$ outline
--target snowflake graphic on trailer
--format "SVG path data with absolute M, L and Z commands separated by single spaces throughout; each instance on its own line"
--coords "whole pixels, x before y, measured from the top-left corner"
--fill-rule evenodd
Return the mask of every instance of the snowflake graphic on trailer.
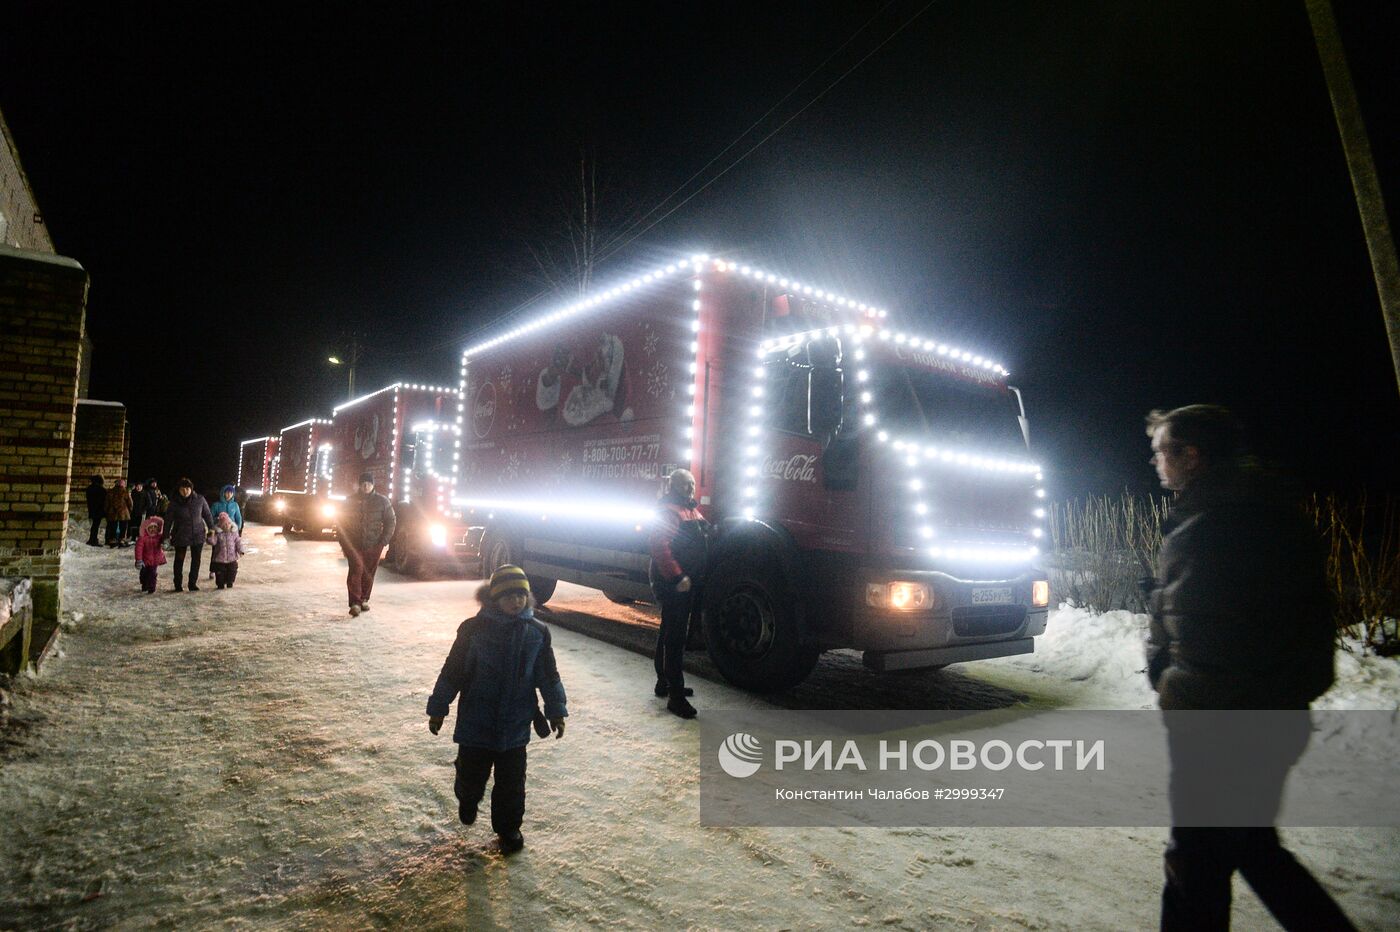
M 511 453 L 508 458 L 503 470 L 504 475 L 509 478 L 516 478 L 521 475 L 522 457 L 520 453 Z
M 669 376 L 669 368 L 665 363 L 658 361 L 651 366 L 646 375 L 647 381 L 647 392 L 654 397 L 659 398 L 665 397 L 669 398 L 674 396 L 674 390 L 670 387 Z
M 654 355 L 659 342 L 659 336 L 648 323 L 645 328 L 645 333 L 643 347 L 644 354 L 649 355 Z

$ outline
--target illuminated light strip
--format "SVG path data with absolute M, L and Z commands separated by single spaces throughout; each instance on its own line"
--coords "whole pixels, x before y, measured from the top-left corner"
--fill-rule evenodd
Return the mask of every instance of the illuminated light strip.
M 1009 376 L 1009 371 L 995 361 L 952 346 L 927 339 L 911 336 L 901 332 L 892 333 L 887 330 L 881 330 L 875 335 L 882 341 L 892 341 L 900 345 L 907 345 L 917 350 L 936 353 L 956 361 L 963 361 L 1003 377 Z M 786 349 L 822 335 L 831 336 L 854 335 L 864 329 L 867 334 L 875 332 L 866 326 L 858 327 L 852 324 L 824 327 L 786 336 L 771 338 L 760 343 L 759 352 L 761 356 L 776 351 Z
M 621 523 L 635 523 L 652 520 L 655 516 L 654 509 L 637 507 L 633 502 L 615 501 L 580 502 L 576 501 L 484 499 L 452 497 L 451 504 L 458 507 L 517 512 L 535 515 L 586 518 Z
M 241 487 L 242 485 L 242 473 L 244 457 L 243 448 L 250 444 L 257 443 L 266 443 L 269 437 L 262 437 L 242 441 L 240 444 L 240 450 L 237 474 L 236 484 Z M 261 488 L 257 491 L 261 494 Z
M 393 412 L 393 424 L 391 442 L 391 456 L 388 481 L 389 500 L 393 502 L 394 492 L 394 484 L 397 462 L 399 430 L 399 408 L 400 404 L 399 391 L 402 383 L 397 383 L 393 386 L 394 392 L 392 408 Z
M 423 391 L 434 393 L 457 395 L 460 394 L 458 390 L 446 387 L 414 383 L 405 383 L 401 385 L 405 389 Z
M 929 444 L 922 444 L 914 440 L 889 439 L 888 433 L 883 432 L 876 438 L 881 442 L 888 442 L 895 451 L 919 457 L 925 460 L 977 469 L 984 471 L 1023 475 L 1035 474 L 1039 479 L 1042 475 L 1041 466 L 1035 462 L 1014 460 L 973 453 L 963 450 L 944 448 Z
M 337 413 L 342 410 L 346 409 L 387 391 L 396 391 L 400 388 L 402 383 L 394 383 L 378 390 L 356 398 L 341 404 L 333 408 L 333 413 Z
M 290 430 L 307 425 L 324 424 L 328 424 L 332 423 L 330 419 L 325 419 L 313 417 L 282 428 L 281 433 L 285 433 Z
M 961 546 L 955 544 L 947 546 L 932 547 L 927 551 L 932 558 L 980 562 L 1023 562 L 1032 560 L 1040 554 L 1039 548 L 1034 546 L 1026 547 L 993 547 L 978 545 Z
M 857 311 L 873 320 L 887 317 L 888 311 L 824 290 L 733 261 L 714 259 L 704 254 L 697 254 L 688 259 L 666 265 L 606 290 L 600 291 L 587 298 L 562 307 L 492 338 L 466 348 L 462 355 L 464 369 L 469 358 L 497 345 L 562 321 L 585 311 L 599 307 L 649 285 L 664 281 L 682 270 L 692 270 L 698 273 L 711 269 L 720 272 L 735 272 L 759 282 L 776 284 L 795 293 L 813 297 L 839 307 Z M 460 394 L 465 394 L 465 378 L 462 378 Z
M 691 309 L 694 315 L 689 328 L 692 332 L 691 351 L 691 361 L 688 368 L 691 378 L 687 387 L 687 394 L 683 401 L 683 413 L 688 415 L 687 426 L 680 440 L 680 457 L 686 469 L 693 472 L 695 467 L 694 462 L 697 450 L 696 441 L 697 424 L 704 424 L 700 413 L 708 399 L 700 397 L 699 388 L 701 377 L 699 371 L 699 346 L 701 323 L 703 283 L 698 276 L 693 281 L 694 296 L 691 300 Z

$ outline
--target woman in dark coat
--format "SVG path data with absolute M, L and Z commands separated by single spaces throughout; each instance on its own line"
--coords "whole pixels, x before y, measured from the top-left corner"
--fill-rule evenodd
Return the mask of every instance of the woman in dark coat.
M 190 568 L 188 578 L 188 591 L 197 591 L 202 549 L 208 535 L 214 526 L 214 519 L 206 500 L 193 490 L 193 481 L 183 477 L 178 483 L 176 496 L 170 500 L 165 515 L 165 538 L 173 544 L 175 550 L 174 569 L 174 591 L 182 591 L 182 572 L 187 550 L 190 557 Z

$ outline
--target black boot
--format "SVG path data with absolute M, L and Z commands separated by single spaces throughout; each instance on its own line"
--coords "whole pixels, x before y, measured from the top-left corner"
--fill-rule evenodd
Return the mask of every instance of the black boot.
M 667 710 L 684 719 L 694 719 L 697 715 L 697 710 L 687 701 L 683 690 L 672 690 L 667 705 Z
M 502 855 L 509 855 L 520 851 L 524 846 L 524 842 L 523 835 L 518 830 L 507 834 L 502 834 L 498 836 L 499 842 L 499 850 Z
M 654 695 L 659 698 L 664 698 L 670 695 L 670 690 L 665 680 L 658 679 L 654 688 Z M 693 689 L 687 687 L 683 689 L 683 695 L 688 697 L 694 694 Z

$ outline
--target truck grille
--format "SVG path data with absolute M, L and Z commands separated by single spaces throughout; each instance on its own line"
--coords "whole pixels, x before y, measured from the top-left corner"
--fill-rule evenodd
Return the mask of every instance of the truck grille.
M 960 637 L 977 637 L 1009 634 L 1019 629 L 1025 621 L 1026 607 L 1019 605 L 980 605 L 956 607 L 951 610 L 954 633 Z

